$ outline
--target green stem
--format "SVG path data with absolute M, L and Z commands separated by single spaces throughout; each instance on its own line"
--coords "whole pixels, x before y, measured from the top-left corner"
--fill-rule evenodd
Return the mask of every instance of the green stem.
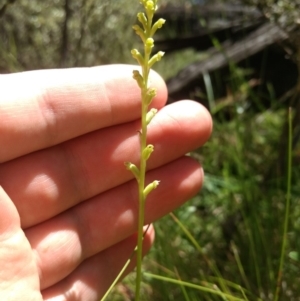
M 145 276 L 158 280 L 165 282 L 167 282 L 182 286 L 188 287 L 194 289 L 204 292 L 210 293 L 214 295 L 220 296 L 224 300 L 241 301 L 245 301 L 245 299 L 242 299 L 226 293 L 220 292 L 222 291 L 217 290 L 217 288 L 211 288 L 195 284 L 190 282 L 186 282 L 181 280 L 174 279 L 167 277 L 162 276 L 149 273 L 145 272 Z
M 285 254 L 287 243 L 287 237 L 289 220 L 290 210 L 291 189 L 292 169 L 292 110 L 293 109 L 289 108 L 288 119 L 289 130 L 288 137 L 289 137 L 288 142 L 288 148 L 287 181 L 287 188 L 286 203 L 283 234 L 283 239 L 282 243 L 280 260 L 278 273 L 274 301 L 278 301 L 280 293 L 283 274 L 283 270 L 284 264 Z
M 116 278 L 115 279 L 100 301 L 104 301 L 108 296 L 114 287 L 120 280 L 124 275 L 123 275 L 130 263 L 133 257 L 137 251 L 137 245 L 129 258 L 126 262 Z M 143 234 L 143 238 L 145 236 L 150 226 L 149 224 L 148 226 L 144 232 Z
M 140 178 L 138 182 L 139 186 L 138 191 L 139 189 L 139 209 L 138 232 L 137 255 L 136 282 L 135 301 L 138 301 L 140 296 L 141 283 L 142 279 L 142 256 L 143 232 L 144 221 L 145 207 L 145 203 L 146 199 L 144 195 L 145 182 L 146 166 L 146 161 L 142 155 L 143 150 L 146 148 L 147 144 L 146 137 L 147 139 L 147 131 L 146 116 L 148 107 L 145 103 L 144 98 L 145 100 L 148 83 L 148 76 L 147 71 L 143 67 L 144 86 L 144 90 L 143 88 L 142 93 L 141 124 L 142 123 L 140 138 Z

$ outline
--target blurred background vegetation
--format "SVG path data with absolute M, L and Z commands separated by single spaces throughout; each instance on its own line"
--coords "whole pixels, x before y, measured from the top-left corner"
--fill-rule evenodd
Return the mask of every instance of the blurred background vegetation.
M 47 68 L 90 66 L 103 64 L 132 62 L 129 50 L 137 40 L 130 28 L 136 22 L 136 13 L 140 7 L 138 1 L 132 0 L 119 0 L 115 1 L 103 0 L 56 0 L 52 1 L 0 0 L 0 23 L 1 27 L 0 34 L 0 72 L 7 72 Z M 171 3 L 184 3 L 185 1 L 176 0 Z M 162 5 L 168 1 L 161 0 Z
M 298 141 L 299 133 L 299 90 L 298 75 L 299 49 L 298 29 L 300 17 L 300 2 L 296 0 L 225 0 L 221 1 L 187 0 L 160 0 L 161 9 L 168 8 L 170 4 L 178 10 L 171 14 L 164 29 L 158 39 L 162 41 L 177 40 L 176 47 L 201 30 L 205 31 L 211 42 L 211 47 L 204 49 L 191 45 L 175 51 L 171 48 L 157 69 L 168 82 L 181 70 L 198 62 L 213 61 L 213 56 L 217 51 L 226 55 L 223 47 L 235 35 L 236 31 L 232 24 L 236 19 L 227 14 L 242 6 L 255 15 L 244 19 L 247 25 L 241 27 L 245 36 L 249 35 L 249 18 L 258 26 L 265 23 L 276 24 L 287 34 L 283 44 L 276 42 L 276 60 L 268 47 L 260 52 L 263 59 L 253 61 L 250 57 L 243 60 L 244 64 L 229 60 L 226 69 L 201 73 L 181 96 L 194 99 L 203 103 L 210 110 L 214 120 L 214 132 L 209 142 L 202 148 L 190 154 L 202 163 L 206 172 L 206 178 L 202 191 L 185 205 L 174 212 L 186 229 L 179 226 L 170 215 L 155 223 L 157 235 L 155 246 L 144 262 L 146 271 L 201 285 L 201 290 L 186 288 L 149 277 L 145 279 L 143 300 L 300 300 L 300 209 L 299 200 L 300 150 Z M 0 0 L 0 73 L 6 73 L 46 68 L 77 67 L 116 63 L 134 63 L 129 51 L 139 42 L 131 29 L 139 7 L 138 0 L 44 0 Z M 288 107 L 292 107 L 294 118 L 293 130 L 292 169 L 291 205 L 289 227 L 282 279 L 278 282 L 279 263 L 283 238 L 283 226 L 287 201 L 287 133 Z M 110 300 L 133 300 L 134 274 L 116 288 Z M 185 11 L 194 11 L 208 4 L 220 7 L 213 23 L 209 21 L 209 10 L 205 18 L 193 14 L 193 20 L 181 18 L 178 29 L 177 16 L 192 16 Z M 229 25 L 225 33 L 226 39 L 222 42 L 210 29 Z M 268 73 L 276 75 L 277 81 L 264 76 Z M 213 290 L 216 294 L 206 292 L 205 287 Z M 280 292 L 278 297 L 275 292 L 279 286 Z M 280 59 L 284 64 L 276 65 Z M 252 17 L 258 15 L 258 21 Z M 169 102 L 177 100 L 171 97 Z

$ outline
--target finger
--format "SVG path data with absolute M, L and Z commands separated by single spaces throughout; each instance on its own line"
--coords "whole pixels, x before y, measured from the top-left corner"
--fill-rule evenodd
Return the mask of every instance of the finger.
M 23 298 L 25 294 L 29 296 L 31 300 L 42 300 L 40 294 L 38 272 L 37 274 L 37 269 L 30 245 L 20 227 L 20 219 L 16 208 L 11 200 L 1 186 L 0 189 L 0 264 L 1 268 L 0 273 L 0 282 L 1 300 L 18 300 Z
M 113 245 L 134 233 L 137 229 L 138 211 L 138 197 L 136 181 L 132 180 L 116 188 L 112 189 L 76 206 L 62 214 L 41 224 L 27 230 L 26 234 L 37 255 L 37 260 L 40 272 L 41 284 L 43 288 L 50 286 L 67 276 L 84 260 Z M 146 181 L 160 180 L 161 182 L 157 189 L 150 193 L 147 199 L 145 213 L 145 223 L 149 224 L 176 208 L 197 193 L 202 185 L 203 173 L 198 163 L 189 157 L 184 157 L 163 167 L 158 168 L 148 173 Z
M 137 133 L 139 126 L 136 121 L 122 125 L 108 128 L 85 135 L 59 146 L 40 151 L 2 165 L 0 169 L 0 182 L 14 201 L 20 214 L 23 227 L 28 227 L 43 221 L 87 199 L 130 180 L 134 176 L 124 168 L 124 161 L 131 161 L 137 164 L 139 155 L 139 138 Z M 150 169 L 161 166 L 202 145 L 209 137 L 211 130 L 211 118 L 205 109 L 197 103 L 186 101 L 167 106 L 158 113 L 149 127 L 148 142 L 155 145 L 155 150 L 148 163 Z
M 75 270 L 67 277 L 58 283 L 47 289 L 42 292 L 45 301 L 58 300 L 64 301 L 79 300 L 83 300 L 87 301 L 98 300 L 104 295 L 123 267 L 125 263 L 131 256 L 137 242 L 136 235 L 134 235 L 86 260 Z M 146 254 L 152 245 L 154 238 L 154 231 L 153 227 L 150 227 L 147 232 L 143 242 L 143 253 Z M 135 258 L 133 257 L 123 276 L 125 276 L 135 267 Z
M 0 77 L 1 90 L 0 105 L 0 145 L 5 146 L 0 148 L 0 163 L 17 157 L 70 139 L 98 129 L 136 119 L 140 113 L 140 91 L 135 81 L 132 77 L 132 71 L 137 66 L 121 65 L 109 65 L 100 67 L 57 70 L 44 70 L 4 75 Z M 153 103 L 155 107 L 160 108 L 166 103 L 167 93 L 164 81 L 153 71 L 150 76 L 153 85 L 157 88 L 158 94 Z

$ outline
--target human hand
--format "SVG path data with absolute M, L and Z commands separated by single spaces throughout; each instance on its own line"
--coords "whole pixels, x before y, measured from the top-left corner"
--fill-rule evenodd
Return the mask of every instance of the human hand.
M 139 142 L 140 90 L 131 76 L 134 66 L 112 65 L 92 68 L 35 71 L 0 76 L 0 186 L 0 294 L 2 300 L 16 301 L 57 300 L 61 301 L 82 300 L 99 300 L 117 275 L 136 245 L 136 237 L 138 206 L 136 182 L 131 173 L 124 168 L 124 161 L 138 162 Z M 203 172 L 198 163 L 183 154 L 204 144 L 210 134 L 212 125 L 210 116 L 201 105 L 190 101 L 182 101 L 163 108 L 167 95 L 164 82 L 153 72 L 150 80 L 159 93 L 151 105 L 160 110 L 151 123 L 148 130 L 148 142 L 155 146 L 155 152 L 148 162 L 147 180 L 160 179 L 162 184 L 148 196 L 145 216 L 147 225 L 173 210 L 199 191 L 203 178 Z M 151 226 L 144 239 L 145 253 L 150 247 L 154 238 L 154 231 Z M 135 267 L 133 262 L 127 272 Z

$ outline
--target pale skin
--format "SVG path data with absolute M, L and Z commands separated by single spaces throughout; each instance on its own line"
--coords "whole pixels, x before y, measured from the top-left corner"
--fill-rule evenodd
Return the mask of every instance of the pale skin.
M 49 70 L 26 72 L 0 76 L 0 272 L 0 300 L 13 301 L 38 301 L 42 300 L 61 301 L 98 301 L 115 278 L 135 247 L 138 205 L 136 181 L 124 165 L 125 160 L 138 164 L 139 140 L 140 91 L 135 81 L 131 77 L 133 66 L 111 65 L 102 67 L 59 70 Z M 151 73 L 151 84 L 159 91 L 151 106 L 160 110 L 148 127 L 148 142 L 154 145 L 155 150 L 148 162 L 147 181 L 161 180 L 159 187 L 148 196 L 146 207 L 146 223 L 150 224 L 181 205 L 200 190 L 203 180 L 203 172 L 199 163 L 184 154 L 204 144 L 211 133 L 212 123 L 209 113 L 200 105 L 191 101 L 181 101 L 165 107 L 167 92 L 164 82 L 157 74 Z M 154 240 L 154 230 L 151 225 L 145 237 L 144 248 L 146 254 Z M 133 261 L 127 273 L 135 267 Z

